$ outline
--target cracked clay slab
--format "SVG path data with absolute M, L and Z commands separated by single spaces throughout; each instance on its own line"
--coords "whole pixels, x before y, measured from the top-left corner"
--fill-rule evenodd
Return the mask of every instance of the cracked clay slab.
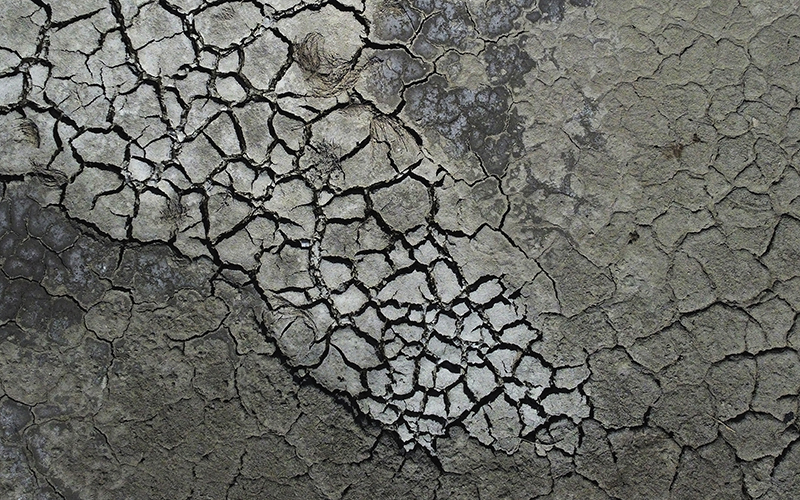
M 795 1 L 622 2 L 618 0 L 340 0 L 6 1 L 0 9 L 0 471 L 0 497 L 19 498 L 520 498 L 731 498 L 776 500 L 800 497 L 798 439 L 800 260 L 800 5 Z

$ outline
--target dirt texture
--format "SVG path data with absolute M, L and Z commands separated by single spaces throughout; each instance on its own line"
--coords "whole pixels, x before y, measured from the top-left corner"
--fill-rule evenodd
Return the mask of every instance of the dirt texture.
M 800 323 L 800 0 L 634 0 L 74 0 L 5 0 L 0 7 L 0 499 L 22 499 L 665 499 L 786 500 L 800 497 Z

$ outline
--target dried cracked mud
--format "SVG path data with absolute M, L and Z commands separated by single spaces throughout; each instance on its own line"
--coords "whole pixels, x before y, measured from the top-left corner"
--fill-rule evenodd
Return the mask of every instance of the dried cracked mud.
M 0 499 L 753 499 L 800 499 L 800 357 L 800 1 L 442 0 L 75 0 L 3 0 L 0 17 Z

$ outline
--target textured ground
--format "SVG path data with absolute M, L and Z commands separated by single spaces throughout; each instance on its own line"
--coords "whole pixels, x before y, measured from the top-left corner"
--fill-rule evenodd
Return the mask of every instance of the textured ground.
M 800 40 L 800 1 L 443 0 L 221 1 L 189 0 L 4 0 L 0 6 L 0 498 L 29 499 L 341 499 L 800 499 L 800 356 Z

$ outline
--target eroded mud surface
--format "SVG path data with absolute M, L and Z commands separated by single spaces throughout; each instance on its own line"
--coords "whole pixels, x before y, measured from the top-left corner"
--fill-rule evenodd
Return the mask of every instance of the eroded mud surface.
M 796 421 L 800 376 L 796 312 L 800 306 L 800 3 L 739 1 L 628 3 L 616 0 L 360 1 L 9 0 L 0 7 L 0 473 L 0 493 L 11 498 L 592 498 L 781 499 L 800 497 L 800 433 Z

